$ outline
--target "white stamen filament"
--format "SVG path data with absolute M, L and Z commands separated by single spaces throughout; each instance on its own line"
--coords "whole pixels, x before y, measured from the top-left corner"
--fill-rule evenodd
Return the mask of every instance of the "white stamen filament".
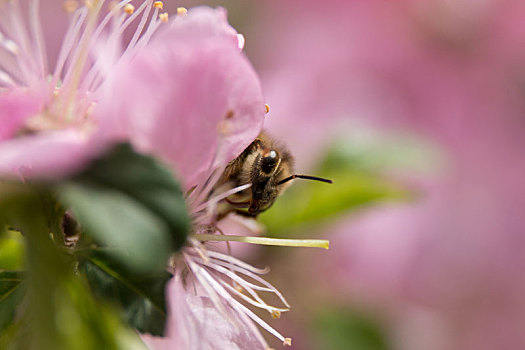
M 262 284 L 267 287 L 270 291 L 279 297 L 279 298 L 288 309 L 290 306 L 282 294 L 275 287 L 265 280 L 256 274 L 251 272 L 247 270 L 244 270 L 235 266 L 230 266 L 223 262 L 212 261 L 212 263 L 222 266 L 228 267 L 230 269 L 234 271 L 245 275 Z M 264 287 L 260 287 L 255 285 L 251 285 L 253 289 L 258 289 L 262 291 Z M 246 283 L 251 284 L 247 280 Z
M 245 314 L 250 318 L 257 323 L 264 329 L 279 339 L 285 344 L 286 343 L 286 339 L 290 339 L 283 336 L 267 323 L 260 318 L 256 315 L 253 312 L 243 305 L 235 300 L 234 301 L 241 312 Z
M 267 267 L 264 269 L 259 269 L 252 266 L 232 256 L 213 251 L 208 251 L 208 255 L 212 258 L 226 262 L 226 263 L 235 265 L 241 268 L 252 272 L 258 274 L 265 274 L 267 273 L 271 270 Z
M 66 37 L 65 37 L 59 54 L 55 71 L 53 75 L 52 84 L 56 86 L 61 76 L 66 62 L 70 54 L 73 50 L 78 38 L 80 34 L 80 31 L 88 14 L 88 10 L 84 7 L 82 7 L 75 11 L 71 22 L 66 32 Z
M 233 287 L 227 283 L 221 280 L 221 283 L 225 283 L 224 284 L 229 290 L 231 287 L 231 291 L 238 295 L 246 301 L 255 306 L 259 308 L 268 310 L 270 313 L 274 311 L 285 312 L 289 311 L 289 308 L 280 308 L 273 306 L 269 305 L 254 291 L 246 284 L 244 280 L 233 273 L 230 272 L 231 275 L 236 276 L 231 280 L 236 282 L 256 300 L 254 300 L 242 293 L 237 289 Z M 212 268 L 216 268 L 219 266 L 215 266 Z M 225 271 L 221 273 L 226 274 Z M 227 271 L 227 269 L 222 269 Z
M 132 0 L 124 0 L 116 4 L 115 4 L 109 12 L 100 23 L 96 29 L 93 35 L 93 40 L 97 40 L 110 21 L 111 19 L 115 20 L 115 17 L 119 17 L 114 24 L 116 28 L 119 28 L 127 15 L 125 13 L 121 13 L 121 9 L 122 9 Z M 101 77 L 100 70 L 102 65 L 100 60 L 97 60 L 89 70 L 82 84 L 82 89 L 89 91 L 93 91 Z M 118 36 L 114 34 L 107 40 L 111 44 L 116 43 Z
M 6 39 L 2 33 L 0 31 L 0 44 L 2 48 L 11 54 L 15 56 L 19 55 L 19 48 L 17 44 L 11 40 L 10 39 Z
M 215 270 L 220 273 L 225 275 L 240 285 L 252 295 L 257 301 L 263 305 L 265 305 L 260 307 L 270 310 L 288 311 L 289 309 L 289 305 L 287 305 L 288 308 L 279 308 L 267 305 L 259 296 L 255 291 L 251 290 L 251 288 L 246 281 L 245 281 L 233 272 L 228 269 L 224 268 L 218 264 L 214 264 L 208 263 L 207 266 Z M 283 304 L 287 301 L 283 300 Z M 238 271 L 241 272 L 243 271 Z
M 192 207 L 197 203 L 203 203 L 207 201 L 206 198 L 222 175 L 226 165 L 219 167 L 214 166 L 215 161 L 206 172 L 210 175 L 201 186 L 197 186 L 196 190 L 191 193 L 189 200 L 190 204 Z M 214 157 L 215 159 L 219 157 L 219 150 L 216 150 Z
M 141 34 L 143 30 L 151 10 L 152 6 L 153 0 L 146 0 L 140 7 L 138 11 L 136 11 L 140 13 L 145 7 L 145 10 L 136 30 L 126 50 L 122 56 L 126 55 L 127 51 L 134 47 Z
M 28 47 L 29 47 L 27 32 L 24 27 L 25 25 L 21 15 L 19 5 L 17 1 L 11 1 L 7 3 L 11 10 L 6 11 L 8 15 L 4 17 L 5 23 L 1 23 L 4 33 L 11 39 L 7 41 L 8 49 L 11 45 L 11 52 L 16 53 L 17 64 L 20 68 L 19 71 L 21 76 L 21 80 L 27 83 L 33 81 L 32 77 L 34 70 L 34 64 L 30 61 L 33 57 L 29 51 Z
M 270 333 L 277 337 L 279 339 L 283 339 L 285 338 L 252 312 L 232 297 L 206 270 L 196 263 L 191 258 L 187 257 L 185 260 L 195 276 L 199 281 L 203 288 L 207 289 L 210 298 L 216 307 L 225 311 L 223 305 L 222 307 L 221 299 L 229 305 L 233 310 L 237 311 L 236 315 L 240 316 L 243 320 L 245 324 L 251 328 L 261 344 L 266 347 L 268 346 L 265 340 L 249 319 L 253 320 Z M 229 317 L 232 324 L 236 325 L 238 321 Z M 223 311 L 223 316 L 227 316 L 230 314 Z
M 239 186 L 224 192 L 217 196 L 212 198 L 206 202 L 200 205 L 195 208 L 194 212 L 198 212 L 208 207 L 208 208 L 215 205 L 216 204 L 220 201 L 238 192 L 240 192 L 252 186 L 250 185 L 252 184 L 246 184 Z
M 141 47 L 148 42 L 154 32 L 156 31 L 160 24 L 158 17 L 160 10 L 158 7 L 154 7 L 154 12 L 152 16 L 148 26 L 145 30 L 143 34 L 140 38 L 136 43 L 133 48 L 137 48 Z
M 0 71 L 0 84 L 10 86 L 14 86 L 16 85 L 12 78 L 5 72 L 1 70 Z
M 191 258 L 187 255 L 183 254 L 185 258 L 185 262 L 195 277 L 200 283 L 200 285 L 204 288 L 210 299 L 214 305 L 223 315 L 227 317 L 230 322 L 236 324 L 236 320 L 232 319 L 226 309 L 224 305 L 221 301 L 221 297 L 226 300 L 232 297 L 221 287 L 217 290 L 213 285 L 217 283 L 213 277 L 199 264 L 198 264 Z
M 201 241 L 231 241 L 263 245 L 297 247 L 311 247 L 329 249 L 329 240 L 309 239 L 287 239 L 263 237 L 240 236 L 228 235 L 223 236 L 214 234 L 194 234 L 193 237 Z
M 231 256 L 220 253 L 210 250 L 206 251 L 207 259 L 206 264 L 222 266 L 234 272 L 238 272 L 264 285 L 265 287 L 258 286 L 247 281 L 243 281 L 252 288 L 252 289 L 274 293 L 287 308 L 291 308 L 289 304 L 281 293 L 271 284 L 259 276 L 261 274 L 266 274 L 269 270 L 268 268 L 264 269 L 258 269 Z M 221 260 L 214 258 L 214 256 L 220 258 Z
M 20 70 L 20 64 L 17 56 L 9 51 L 3 47 L 2 39 L 0 37 L 0 68 L 4 73 L 5 75 L 9 76 L 9 80 L 13 82 L 16 86 L 18 82 L 22 83 L 25 79 L 22 72 Z M 10 40 L 6 40 L 7 44 L 11 43 L 15 46 L 17 45 Z
M 47 72 L 47 56 L 45 47 L 44 43 L 43 34 L 39 13 L 39 0 L 32 0 L 29 9 L 30 27 L 32 36 L 35 40 L 34 45 L 34 53 L 37 58 L 38 56 L 39 72 L 41 77 L 45 76 Z
M 71 68 L 68 71 L 64 79 L 64 90 L 65 92 L 64 103 L 61 114 L 65 116 L 68 120 L 73 119 L 73 114 L 75 102 L 82 74 L 84 71 L 90 50 L 93 44 L 92 37 L 98 18 L 99 13 L 104 2 L 103 0 L 95 0 L 92 8 L 89 9 L 88 19 L 78 45 L 73 55 Z
M 240 292 L 227 283 L 221 280 L 220 283 L 227 289 L 248 303 L 254 306 L 259 308 L 268 310 L 271 314 L 274 312 L 278 312 L 280 315 L 280 312 L 285 312 L 290 310 L 286 309 L 278 308 L 268 305 L 265 303 L 263 303 L 255 301 L 244 294 Z
M 122 8 L 126 6 L 131 0 L 124 0 L 114 5 L 114 7 L 108 12 L 104 18 L 97 27 L 93 35 L 93 40 L 95 40 L 99 38 L 102 31 L 106 26 L 112 18 L 113 18 L 117 15 L 119 15 L 122 19 L 126 17 L 127 16 L 120 13 Z
M 138 10 L 134 10 L 134 11 L 126 20 L 123 25 L 117 29 L 116 33 L 118 36 L 122 35 L 129 25 L 135 21 L 135 20 L 141 13 L 144 9 L 144 3 L 140 6 Z M 122 7 L 125 7 L 129 1 L 128 0 L 124 6 Z M 127 17 L 125 13 L 123 17 Z

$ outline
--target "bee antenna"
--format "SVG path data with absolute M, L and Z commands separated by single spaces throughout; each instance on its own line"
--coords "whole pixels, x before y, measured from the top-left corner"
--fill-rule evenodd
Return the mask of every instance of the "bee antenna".
M 302 175 L 294 174 L 284 179 L 277 183 L 277 185 L 281 185 L 296 178 L 319 181 L 332 184 L 333 183 L 332 180 L 327 179 L 313 176 L 306 175 Z

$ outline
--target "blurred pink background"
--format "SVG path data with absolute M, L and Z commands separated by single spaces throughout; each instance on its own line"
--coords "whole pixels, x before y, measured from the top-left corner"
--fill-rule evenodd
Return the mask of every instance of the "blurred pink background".
M 240 31 L 246 33 L 246 51 L 260 73 L 271 110 L 266 126 L 273 134 L 287 141 L 297 158 L 298 167 L 304 172 L 322 153 L 323 145 L 335 135 L 347 134 L 350 139 L 363 126 L 381 133 L 402 131 L 423 137 L 440 148 L 446 163 L 436 171 L 416 173 L 401 169 L 395 171 L 419 187 L 422 196 L 410 204 L 390 203 L 356 212 L 321 230 L 331 241 L 330 252 L 299 251 L 278 261 L 287 268 L 274 267 L 273 273 L 286 274 L 276 284 L 289 282 L 290 287 L 280 285 L 295 306 L 286 318 L 292 318 L 290 330 L 300 333 L 293 338 L 298 349 L 321 349 L 323 342 L 314 332 L 301 333 L 311 310 L 333 304 L 346 304 L 377 316 L 387 340 L 387 349 L 525 349 L 525 185 L 525 3 L 521 1 L 439 1 L 375 1 L 267 1 L 250 8 Z

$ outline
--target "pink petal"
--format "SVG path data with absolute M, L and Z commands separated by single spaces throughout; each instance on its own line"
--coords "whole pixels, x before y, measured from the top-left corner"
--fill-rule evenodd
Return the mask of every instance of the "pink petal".
M 84 165 L 95 155 L 101 151 L 102 144 L 89 143 L 84 134 L 74 130 L 63 130 L 27 136 L 5 141 L 0 144 L 0 174 L 7 174 L 14 177 L 47 179 L 61 177 L 79 169 Z
M 8 138 L 14 135 L 28 118 L 37 114 L 42 110 L 46 96 L 44 89 L 40 94 L 25 88 L 14 88 L 0 94 L 0 141 Z
M 238 48 L 238 40 L 236 34 L 226 21 L 224 11 L 207 8 L 190 9 L 188 16 L 177 19 L 157 36 L 130 61 L 116 67 L 116 72 L 104 91 L 104 101 L 100 105 L 99 114 L 103 130 L 117 138 L 129 138 L 141 151 L 155 153 L 172 165 L 187 188 L 197 184 L 215 163 L 224 164 L 239 154 L 257 135 L 262 127 L 264 115 L 263 99 L 259 81 L 251 65 Z
M 152 349 L 158 350 L 167 349 L 188 349 L 211 350 L 221 349 L 236 350 L 264 350 L 262 346 L 251 332 L 248 326 L 239 319 L 236 326 L 226 319 L 207 297 L 199 297 L 184 289 L 180 276 L 172 279 L 168 284 L 167 291 L 169 306 L 169 314 L 166 338 L 156 337 L 149 335 L 141 335 L 144 342 Z

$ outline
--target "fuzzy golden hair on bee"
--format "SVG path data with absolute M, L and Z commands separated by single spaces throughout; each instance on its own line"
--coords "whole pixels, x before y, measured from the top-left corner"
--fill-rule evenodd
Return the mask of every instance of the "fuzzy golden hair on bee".
M 229 163 L 211 193 L 220 193 L 244 184 L 251 184 L 251 186 L 224 199 L 218 209 L 217 221 L 230 212 L 234 211 L 241 215 L 254 217 L 271 207 L 279 195 L 291 184 L 291 180 L 298 178 L 333 183 L 330 180 L 308 175 L 299 175 L 294 173 L 294 158 L 284 144 L 272 138 L 263 130 L 256 139 L 236 158 Z

